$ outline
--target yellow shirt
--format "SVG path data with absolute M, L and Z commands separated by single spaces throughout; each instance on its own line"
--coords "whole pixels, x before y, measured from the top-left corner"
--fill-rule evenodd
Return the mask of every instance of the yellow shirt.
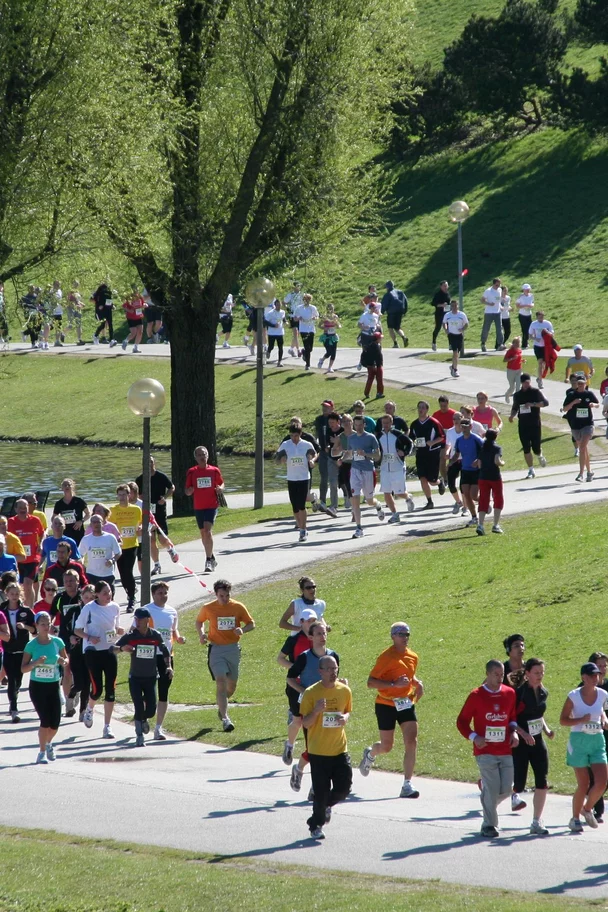
M 321 681 L 306 689 L 302 697 L 300 711 L 302 716 L 308 715 L 314 708 L 318 699 L 326 699 L 326 708 L 323 712 L 318 714 L 312 726 L 308 727 L 307 746 L 309 753 L 327 756 L 335 756 L 347 752 L 347 743 L 345 727 L 335 725 L 333 717 L 336 713 L 350 713 L 352 709 L 352 693 L 349 687 L 337 681 L 334 687 L 326 688 Z
M 418 655 L 407 648 L 402 654 L 392 645 L 380 654 L 373 669 L 370 673 L 370 677 L 391 681 L 405 675 L 412 681 L 416 672 L 418 661 Z M 414 683 L 401 687 L 388 687 L 383 690 L 378 690 L 376 703 L 393 706 L 395 699 L 402 699 L 414 696 L 416 689 Z
M 18 536 L 8 531 L 5 535 L 6 542 L 5 547 L 6 554 L 14 556 L 18 559 L 20 557 L 25 558 L 26 555 L 25 550 Z
M 45 532 L 47 531 L 48 527 L 48 521 L 46 515 L 43 511 L 38 510 L 34 510 L 31 514 L 39 519 Z
M 122 549 L 137 547 L 137 528 L 141 525 L 142 519 L 142 511 L 140 507 L 136 505 L 128 505 L 124 507 L 119 504 L 112 506 L 109 519 L 119 528 L 122 539 Z
M 227 605 L 222 605 L 218 600 L 214 600 L 202 606 L 197 617 L 197 622 L 202 623 L 209 621 L 208 634 L 208 641 L 214 645 L 231 645 L 239 642 L 240 637 L 234 632 L 236 627 L 244 626 L 253 620 L 246 608 L 242 603 L 229 599 Z

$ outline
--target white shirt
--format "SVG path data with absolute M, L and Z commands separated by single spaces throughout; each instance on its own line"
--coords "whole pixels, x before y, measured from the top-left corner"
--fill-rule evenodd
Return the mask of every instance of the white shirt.
M 315 322 L 319 317 L 319 313 L 317 309 L 314 305 L 307 305 L 301 304 L 294 310 L 294 318 L 299 319 L 299 329 L 300 333 L 314 333 L 315 329 Z
M 503 298 L 501 298 L 501 319 L 505 320 L 509 319 L 511 298 L 508 294 Z
M 462 335 L 469 324 L 468 318 L 464 312 L 460 311 L 455 314 L 450 311 L 445 314 L 443 319 L 443 323 L 447 328 L 449 334 Z
M 380 316 L 376 313 L 369 311 L 363 313 L 358 322 L 361 331 L 367 334 L 371 334 L 377 330 L 380 322 Z
M 233 300 L 232 295 L 228 295 L 227 299 L 225 301 L 222 306 L 221 313 L 230 315 L 234 307 L 234 303 Z
M 56 301 L 56 304 L 52 315 L 58 316 L 62 316 L 63 314 L 62 300 L 63 296 L 61 289 L 56 289 L 52 293 Z
M 112 601 L 105 607 L 94 601 L 84 606 L 76 621 L 75 628 L 84 630 L 88 635 L 83 638 L 83 651 L 90 648 L 100 651 L 108 650 L 119 639 L 115 629 L 119 626 L 120 610 L 119 605 Z M 99 637 L 100 641 L 96 645 L 90 642 L 89 636 Z
M 273 306 L 266 311 L 265 318 L 268 324 L 269 324 L 267 329 L 268 335 L 277 336 L 284 336 L 284 327 L 283 325 L 286 315 L 284 310 L 277 311 Z
M 287 294 L 284 299 L 284 303 L 289 307 L 289 311 L 292 316 L 294 315 L 295 311 L 302 303 L 303 293 L 294 291 Z
M 326 604 L 324 600 L 315 598 L 313 604 L 306 603 L 301 597 L 293 600 L 294 606 L 294 612 L 291 618 L 291 623 L 295 626 L 299 626 L 301 622 L 301 618 L 302 612 L 306 609 L 314 610 L 319 620 L 322 617 L 326 609 Z M 297 635 L 299 631 L 294 631 L 290 634 L 293 636 Z
M 502 293 L 500 287 L 497 289 L 491 286 L 485 290 L 482 296 L 486 305 L 484 313 L 489 314 L 496 314 L 500 313 L 501 305 L 501 295 Z
M 518 311 L 520 315 L 531 316 L 533 305 L 534 307 L 534 295 L 530 293 L 531 294 L 523 294 L 517 299 L 516 303 L 518 306 Z
M 382 453 L 381 474 L 384 475 L 388 472 L 398 472 L 401 474 L 405 474 L 405 465 L 403 460 L 397 451 L 397 439 L 395 435 L 392 431 L 386 432 L 383 431 L 379 439 Z
M 296 445 L 291 439 L 281 443 L 278 453 L 284 452 L 287 456 L 287 477 L 288 481 L 308 481 L 310 477 L 310 471 L 308 463 L 308 453 L 312 450 L 314 454 L 314 449 L 308 441 L 302 440 Z
M 177 610 L 167 604 L 162 609 L 153 602 L 146 605 L 145 608 L 151 613 L 154 629 L 159 632 L 163 639 L 164 644 L 171 653 L 173 650 L 173 633 L 177 630 L 178 620 Z
M 103 533 L 97 536 L 92 533 L 84 536 L 79 549 L 82 557 L 86 559 L 87 571 L 98 577 L 108 577 L 113 575 L 113 566 L 106 566 L 106 561 L 121 556 L 122 550 L 115 536 L 110 533 Z
M 529 337 L 537 347 L 544 346 L 544 341 L 542 335 L 542 331 L 545 330 L 551 333 L 554 332 L 553 326 L 551 322 L 546 320 L 540 321 L 536 320 L 531 323 L 529 331 Z

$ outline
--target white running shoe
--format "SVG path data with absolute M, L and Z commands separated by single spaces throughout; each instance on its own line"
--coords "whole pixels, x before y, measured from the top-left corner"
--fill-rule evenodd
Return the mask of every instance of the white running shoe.
M 398 512 L 396 512 L 392 514 L 388 520 L 387 525 L 390 524 L 399 524 L 400 522 L 400 516 Z
M 408 496 L 406 500 L 407 508 L 408 512 L 413 512 L 415 508 L 415 505 L 413 497 L 409 496 Z
M 318 361 L 317 365 L 318 369 L 321 369 L 323 366 L 324 362 L 324 358 L 320 358 Z
M 114 740 L 115 736 L 113 733 L 109 724 L 105 724 L 103 728 L 103 732 L 102 737 L 107 740 Z
M 153 739 L 157 741 L 167 741 L 167 736 L 162 727 L 157 725 L 154 730 Z
M 362 760 L 360 762 L 359 766 L 359 770 L 362 776 L 367 777 L 369 773 L 373 767 L 375 760 L 371 755 L 372 749 L 370 745 L 369 747 L 364 748 Z
M 542 468 L 546 467 L 547 463 L 546 457 L 541 453 L 539 457 L 539 463 Z
M 123 351 L 126 351 L 128 342 L 127 343 L 127 339 L 126 339 L 121 343 L 121 347 Z
M 90 729 L 93 725 L 93 710 L 88 706 L 84 712 L 83 721 L 85 726 Z
M 357 539 L 363 537 L 363 530 L 361 526 L 357 526 L 356 530 L 352 536 L 353 539 Z
M 535 478 L 535 472 L 533 468 L 531 467 L 530 467 L 527 474 L 526 478 L 528 479 L 532 479 Z
M 376 508 L 378 519 L 379 521 L 383 521 L 385 518 L 385 513 L 381 506 L 379 504 Z
M 222 346 L 223 349 L 229 349 L 231 348 L 230 344 L 226 341 L 225 340 Z

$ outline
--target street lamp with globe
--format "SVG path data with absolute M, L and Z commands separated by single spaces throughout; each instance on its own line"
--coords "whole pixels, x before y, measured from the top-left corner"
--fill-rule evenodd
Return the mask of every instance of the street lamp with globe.
M 468 204 L 462 200 L 452 202 L 448 210 L 450 221 L 457 223 L 458 231 L 457 230 L 458 246 L 458 272 L 459 306 L 460 310 L 463 310 L 463 267 L 462 244 L 462 225 L 469 215 L 470 211 Z
M 140 604 L 144 606 L 150 602 L 150 537 L 149 533 L 150 515 L 151 486 L 150 447 L 150 422 L 151 418 L 158 416 L 166 404 L 166 395 L 165 390 L 161 383 L 151 378 L 136 380 L 130 387 L 127 393 L 128 406 L 134 414 L 143 418 L 143 464 L 142 468 L 143 482 L 143 489 L 140 493 L 142 498 L 142 564 L 140 594 Z
M 269 278 L 259 277 L 249 281 L 245 289 L 245 298 L 247 303 L 256 308 L 256 339 L 257 343 L 256 378 L 256 409 L 255 454 L 254 499 L 254 509 L 262 509 L 264 501 L 264 446 L 263 407 L 263 369 L 264 363 L 263 340 L 263 315 L 265 308 L 272 304 L 275 296 L 275 286 Z

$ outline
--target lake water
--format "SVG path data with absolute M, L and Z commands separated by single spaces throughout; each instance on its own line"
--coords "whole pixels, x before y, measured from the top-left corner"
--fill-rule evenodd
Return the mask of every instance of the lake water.
M 0 441 L 0 497 L 21 494 L 27 490 L 52 490 L 50 501 L 61 496 L 61 481 L 66 477 L 73 477 L 77 486 L 77 493 L 88 502 L 113 502 L 117 483 L 134 479 L 142 470 L 142 454 L 141 450 L 102 447 L 66 446 L 26 443 L 9 443 Z M 227 493 L 252 491 L 254 487 L 254 458 L 240 456 L 219 456 L 218 463 L 225 481 Z M 265 489 L 270 491 L 285 488 L 285 467 L 265 459 Z M 154 453 L 158 469 L 170 475 L 170 454 L 165 451 Z

